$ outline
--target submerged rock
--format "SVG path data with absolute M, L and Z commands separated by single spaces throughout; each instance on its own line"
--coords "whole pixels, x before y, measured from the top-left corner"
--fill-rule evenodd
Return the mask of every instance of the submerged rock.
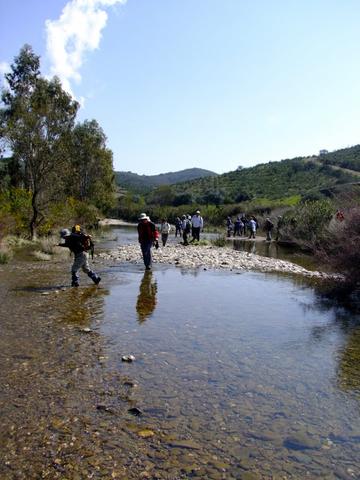
M 152 430 L 146 429 L 145 429 L 138 432 L 138 436 L 140 436 L 142 438 L 149 438 L 155 435 L 155 434 Z
M 137 407 L 133 407 L 129 409 L 128 408 L 128 412 L 133 415 L 135 416 L 139 416 L 143 415 L 143 412 L 139 409 Z
M 171 440 L 167 443 L 172 447 L 175 448 L 192 449 L 197 450 L 201 449 L 200 445 L 195 442 L 191 440 Z
M 132 362 L 136 360 L 134 359 L 136 359 L 134 355 L 126 355 L 122 356 L 122 361 L 125 362 L 131 363 Z
M 315 449 L 319 449 L 321 446 L 320 442 L 304 433 L 297 433 L 287 437 L 284 441 L 284 446 L 290 449 L 296 450 Z

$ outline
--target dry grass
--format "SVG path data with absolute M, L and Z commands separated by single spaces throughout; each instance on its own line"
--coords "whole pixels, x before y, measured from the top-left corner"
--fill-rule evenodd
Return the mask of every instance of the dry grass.
M 31 254 L 36 260 L 41 261 L 50 261 L 52 257 L 52 256 L 41 251 L 36 250 L 32 252 L 31 253 Z
M 8 263 L 12 256 L 12 253 L 10 249 L 5 245 L 0 245 L 0 264 L 4 264 Z

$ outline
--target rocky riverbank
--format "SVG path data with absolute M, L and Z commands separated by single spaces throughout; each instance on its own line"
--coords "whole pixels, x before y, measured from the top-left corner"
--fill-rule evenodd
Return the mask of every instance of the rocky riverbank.
M 181 244 L 170 244 L 165 247 L 161 247 L 157 250 L 153 247 L 153 264 L 166 264 L 193 269 L 201 268 L 206 269 L 216 269 L 245 271 L 278 272 L 305 275 L 303 276 L 326 278 L 328 274 L 317 271 L 311 271 L 290 262 L 261 256 L 245 252 L 233 250 L 228 248 L 204 245 L 190 245 L 185 247 Z M 98 256 L 104 260 L 109 260 L 119 262 L 128 262 L 138 264 L 142 264 L 141 252 L 138 245 L 130 244 L 128 245 L 123 245 L 107 252 L 102 252 Z

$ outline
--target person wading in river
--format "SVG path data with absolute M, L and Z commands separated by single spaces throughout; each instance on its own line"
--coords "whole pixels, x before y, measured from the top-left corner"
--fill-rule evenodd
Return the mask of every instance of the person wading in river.
M 97 286 L 100 282 L 102 278 L 90 269 L 88 251 L 93 251 L 93 243 L 90 236 L 85 234 L 82 230 L 80 225 L 74 225 L 71 232 L 67 228 L 60 231 L 60 236 L 64 241 L 64 243 L 59 243 L 58 246 L 69 248 L 74 255 L 74 261 L 71 270 L 72 277 L 71 286 L 74 287 L 79 287 L 79 277 L 78 273 L 81 268 L 93 281 Z
M 151 249 L 153 245 L 157 242 L 158 237 L 158 233 L 155 225 L 145 213 L 141 213 L 139 217 L 139 222 L 137 227 L 138 233 L 138 240 L 140 244 L 141 249 L 144 263 L 146 270 L 151 270 L 152 258 L 151 253 Z

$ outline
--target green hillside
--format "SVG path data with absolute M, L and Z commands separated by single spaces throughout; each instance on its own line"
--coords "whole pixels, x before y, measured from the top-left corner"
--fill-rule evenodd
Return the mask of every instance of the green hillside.
M 190 194 L 199 203 L 233 203 L 255 198 L 277 199 L 299 195 L 305 196 L 328 190 L 337 185 L 359 181 L 359 177 L 353 172 L 345 171 L 341 168 L 336 168 L 323 162 L 319 157 L 301 157 L 277 162 L 271 162 L 250 168 L 246 168 L 210 178 L 205 178 L 172 186 L 176 194 Z
M 118 171 L 120 172 L 115 172 L 116 183 L 120 189 L 128 190 L 137 193 L 141 193 L 148 192 L 154 188 L 163 185 L 175 184 L 181 182 L 185 182 L 205 177 L 212 177 L 217 175 L 216 173 L 208 170 L 197 168 L 192 168 L 174 172 L 170 172 L 162 174 L 149 176 L 145 175 L 140 175 L 130 172 Z
M 355 146 L 327 153 L 318 157 L 317 156 L 318 160 L 327 165 L 332 165 L 340 167 L 344 169 L 348 169 L 360 172 L 360 144 Z

